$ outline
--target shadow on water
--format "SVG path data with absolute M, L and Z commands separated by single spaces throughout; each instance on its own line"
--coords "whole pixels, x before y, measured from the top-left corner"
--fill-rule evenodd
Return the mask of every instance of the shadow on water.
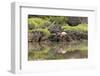
M 59 43 L 55 42 L 40 42 L 42 43 L 34 42 L 29 42 L 28 47 L 28 60 L 52 60 L 56 59 L 54 60 L 59 59 L 74 59 L 87 58 L 88 56 L 88 47 L 87 40 L 83 41 L 76 41 L 67 43 L 65 42 L 57 42 Z

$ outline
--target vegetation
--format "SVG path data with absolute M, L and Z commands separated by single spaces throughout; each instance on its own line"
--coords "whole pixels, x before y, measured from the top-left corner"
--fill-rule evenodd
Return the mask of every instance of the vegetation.
M 74 58 L 86 58 L 87 56 L 87 48 L 88 50 L 87 46 L 87 42 L 85 41 L 81 41 L 83 42 L 72 42 L 68 44 L 64 43 L 50 43 L 52 44 L 48 43 L 43 43 L 37 44 L 39 43 L 32 43 L 28 45 L 34 45 L 32 46 L 34 47 L 30 48 L 29 55 L 29 60 L 41 60 L 50 59 L 48 60 L 53 59 L 69 59 L 73 57 Z
M 69 26 L 68 24 L 61 27 L 64 31 L 69 31 L 70 30 L 77 31 L 88 32 L 88 30 L 87 26 L 88 28 L 87 24 L 80 24 L 76 26 Z
M 71 38 L 73 32 L 74 31 L 75 36 L 76 34 L 80 34 L 80 32 L 82 32 L 81 34 L 84 36 L 79 35 L 84 38 L 81 39 L 87 38 L 85 33 L 89 32 L 88 31 L 88 27 L 87 22 L 82 22 L 82 20 L 79 20 L 83 18 L 81 17 L 77 17 L 73 18 L 75 17 L 60 16 L 43 16 L 39 15 L 41 16 L 35 15 L 29 15 L 28 22 L 28 31 L 30 34 L 31 32 L 33 36 L 28 36 L 30 37 L 34 37 L 29 39 L 34 39 L 29 41 L 38 41 L 38 42 L 46 40 L 50 41 L 54 40 L 52 41 L 63 41 L 68 40 L 66 41 L 71 41 Z M 63 38 L 59 38 L 62 36 L 59 36 L 63 33 L 61 32 L 65 32 L 66 34 L 66 35 L 62 37 L 66 38 L 68 38 L 64 40 L 60 40 Z M 80 23 L 80 24 L 72 26 L 73 25 L 73 23 L 75 24 Z M 69 33 L 68 31 L 73 31 L 71 32 Z M 70 26 L 68 23 L 70 22 Z M 71 22 L 72 22 L 72 24 L 71 26 Z M 78 37 L 79 41 L 81 38 L 79 39 Z M 71 21 L 68 20 L 73 20 Z M 87 19 L 86 17 L 85 19 Z M 68 39 L 69 37 L 70 39 Z M 46 39 L 43 39 L 44 38 Z
M 88 23 L 87 17 L 79 17 L 63 16 L 51 16 L 35 15 L 29 15 L 28 18 L 28 60 L 43 60 L 47 59 L 45 60 L 56 59 L 63 59 L 80 58 L 87 58 L 88 56 L 88 43 L 87 45 L 88 39 L 88 25 L 87 21 Z
M 39 18 L 29 18 L 28 21 L 29 29 L 34 29 L 46 27 L 44 26 L 48 24 L 46 23 L 51 24 L 49 22 L 43 19 Z

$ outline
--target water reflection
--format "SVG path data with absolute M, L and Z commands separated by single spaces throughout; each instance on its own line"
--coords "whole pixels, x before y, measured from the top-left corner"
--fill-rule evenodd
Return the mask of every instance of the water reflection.
M 32 44 L 30 41 L 28 48 L 28 60 L 47 60 L 62 59 L 74 59 L 83 58 L 87 58 L 88 54 L 87 45 L 88 47 L 87 43 L 86 39 L 85 41 L 78 41 L 74 42 L 76 41 L 68 43 L 62 42 L 58 43 L 54 42 L 43 42 L 39 43 L 33 42 Z

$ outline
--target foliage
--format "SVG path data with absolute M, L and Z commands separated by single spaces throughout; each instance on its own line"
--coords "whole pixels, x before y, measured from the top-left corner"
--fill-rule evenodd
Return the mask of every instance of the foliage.
M 29 18 L 28 20 L 28 24 L 32 29 L 45 27 L 45 25 L 50 24 L 50 22 L 42 19 L 40 18 Z
M 62 24 L 62 25 L 66 23 L 68 19 L 67 17 L 63 16 L 50 16 L 50 20 L 51 22 L 55 22 L 55 24 Z
M 28 52 L 28 56 L 29 60 L 40 60 L 49 59 L 47 60 L 52 59 L 58 59 L 75 58 L 81 58 L 83 55 L 83 58 L 86 58 L 87 56 L 87 52 L 88 48 L 87 45 L 88 47 L 87 41 L 88 35 L 87 37 L 88 28 L 88 24 L 86 22 L 87 21 L 85 17 L 85 22 L 83 19 L 81 21 L 81 23 L 79 19 L 80 17 L 58 16 L 51 16 L 35 15 L 29 15 L 28 18 L 28 41 L 33 44 L 30 45 L 29 43 L 28 50 L 29 50 Z M 67 35 L 62 35 L 62 32 L 65 32 L 66 34 Z M 86 42 L 81 42 L 84 41 Z M 82 19 L 83 18 L 84 18 L 83 16 Z
M 88 27 L 87 24 L 80 24 L 76 26 L 69 26 L 68 24 L 63 26 L 62 25 L 62 29 L 65 31 L 71 30 L 76 31 L 80 31 L 87 32 L 88 31 Z
M 34 16 L 30 16 L 28 19 L 28 32 L 31 33 L 32 33 L 30 37 L 33 37 L 30 39 L 34 39 L 29 41 L 38 41 L 47 40 L 48 36 L 50 41 L 50 39 L 50 37 L 51 37 L 53 33 L 57 35 L 57 36 L 58 37 L 60 38 L 58 39 L 63 39 L 61 38 L 60 37 L 60 36 L 56 34 L 63 32 L 64 30 L 66 32 L 68 31 L 71 32 L 69 31 L 78 32 L 82 31 L 83 33 L 82 35 L 85 37 L 84 34 L 85 33 L 87 33 L 88 29 L 88 25 L 86 23 L 82 24 L 84 23 L 80 24 L 77 25 L 73 26 L 72 26 L 67 23 L 69 19 L 70 18 L 75 19 L 75 22 L 77 22 L 76 18 L 80 18 L 79 17 L 75 17 L 71 18 L 73 17 L 61 16 L 44 16 L 40 15 L 42 16 L 36 15 L 32 15 Z M 55 40 L 54 38 L 57 37 L 55 36 L 55 37 L 54 36 L 52 40 L 51 38 L 52 41 L 54 39 Z M 66 40 L 68 41 L 68 37 Z M 73 35 L 69 35 L 72 36 L 73 38 Z M 73 22 L 73 21 L 74 20 L 70 21 Z M 81 35 L 80 37 L 82 37 Z
M 30 30 L 29 32 L 39 32 L 44 34 L 44 36 L 49 37 L 50 35 L 50 33 L 47 28 L 43 29 L 39 28 L 39 29 Z

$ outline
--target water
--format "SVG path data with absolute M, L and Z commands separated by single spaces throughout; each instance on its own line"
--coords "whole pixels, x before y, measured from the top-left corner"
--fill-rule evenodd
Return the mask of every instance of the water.
M 32 61 L 33 59 L 33 61 L 36 60 L 50 60 L 65 59 L 76 59 L 87 58 L 88 56 L 88 47 L 87 40 L 83 40 L 85 41 L 75 41 L 67 43 L 65 42 L 39 42 L 41 43 L 35 42 L 29 42 L 28 49 L 28 60 Z

